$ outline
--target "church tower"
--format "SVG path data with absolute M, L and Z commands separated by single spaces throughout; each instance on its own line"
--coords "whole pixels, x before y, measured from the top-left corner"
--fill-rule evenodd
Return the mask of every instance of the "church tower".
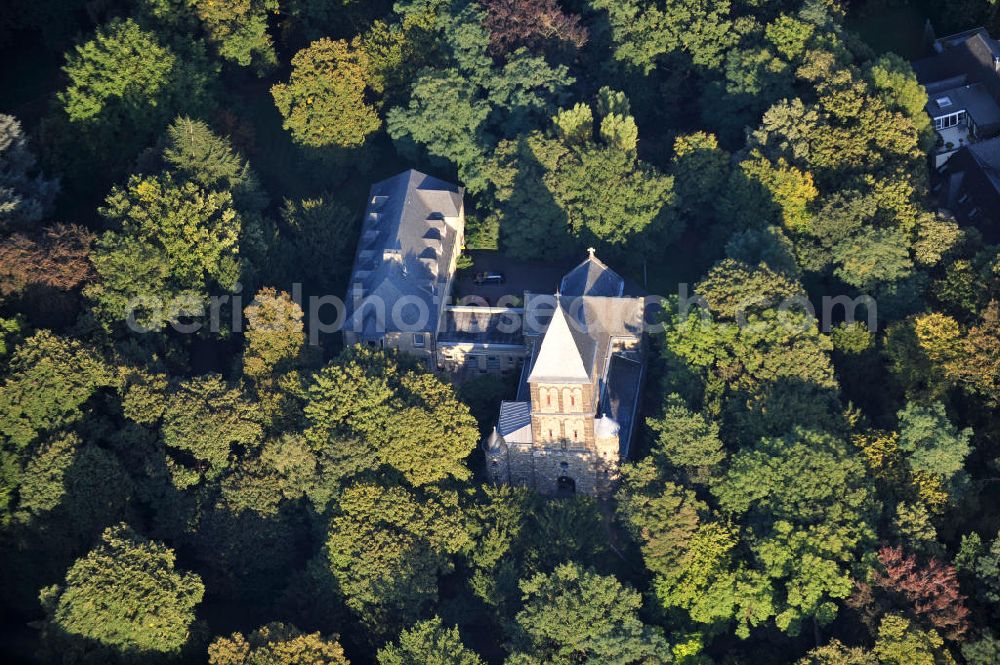
M 585 351 L 592 346 L 582 332 L 576 329 L 557 298 L 557 305 L 527 381 L 530 390 L 532 439 L 534 446 L 536 483 L 564 491 L 576 491 L 593 494 L 596 478 L 592 462 L 595 449 L 594 424 L 596 383 L 591 376 L 592 357 L 584 358 Z
M 609 496 L 617 480 L 620 462 L 628 457 L 631 437 L 635 427 L 643 377 L 643 297 L 624 296 L 624 280 L 596 258 L 591 250 L 587 259 L 563 277 L 553 302 L 551 296 L 525 293 L 525 312 L 552 314 L 543 330 L 526 332 L 527 356 L 515 401 L 502 401 L 495 427 L 484 443 L 489 472 L 494 483 L 528 487 L 546 496 L 578 493 L 593 496 Z

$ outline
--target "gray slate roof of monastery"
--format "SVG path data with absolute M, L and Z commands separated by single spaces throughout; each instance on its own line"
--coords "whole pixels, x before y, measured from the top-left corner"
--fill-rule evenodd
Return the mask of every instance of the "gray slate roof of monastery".
M 534 294 L 526 294 L 525 305 L 525 335 L 543 335 L 541 351 L 530 359 L 531 364 L 529 380 L 543 378 L 542 372 L 535 376 L 534 366 L 543 355 L 548 328 L 557 302 L 565 315 L 573 344 L 560 342 L 551 346 L 559 351 L 559 356 L 546 364 L 552 367 L 564 367 L 573 369 L 571 377 L 549 376 L 547 367 L 544 374 L 545 379 L 567 378 L 576 381 L 581 380 L 576 369 L 576 361 L 566 360 L 565 356 L 574 351 L 584 366 L 588 379 L 594 381 L 603 378 L 610 353 L 609 348 L 612 338 L 637 338 L 641 336 L 645 302 L 643 298 L 586 296 L 580 297 L 562 296 L 556 297 Z
M 515 312 L 501 312 L 488 308 L 482 308 L 483 311 L 458 310 L 450 309 L 446 310 L 442 330 L 438 335 L 438 344 L 466 343 L 523 345 L 523 332 L 520 314 Z
M 380 337 L 383 331 L 394 332 L 407 328 L 391 320 L 392 305 L 402 297 L 416 298 L 425 305 L 429 313 L 428 321 L 420 330 L 435 332 L 451 261 L 458 248 L 459 230 L 446 223 L 444 217 L 457 218 L 462 211 L 463 188 L 412 169 L 372 185 L 363 222 L 347 297 L 347 328 L 361 333 L 362 337 Z M 380 316 L 375 307 L 366 307 L 354 312 L 355 299 L 360 285 L 360 298 L 379 296 L 385 304 L 385 317 Z M 417 306 L 402 309 L 405 323 L 415 323 Z
M 506 435 L 521 428 L 530 423 L 530 402 L 501 401 L 501 404 L 498 422 L 498 432 L 502 435 Z
M 531 441 L 530 430 L 531 421 L 530 402 L 522 402 L 502 401 L 497 426 L 497 433 L 509 441 L 514 443 Z M 520 432 L 521 436 L 516 436 L 510 439 L 511 435 L 517 433 L 525 428 L 529 428 L 527 432 Z M 518 440 L 523 438 L 526 433 L 527 439 L 523 441 Z
M 624 458 L 629 455 L 631 439 L 635 429 L 635 416 L 640 397 L 643 369 L 642 362 L 617 354 L 611 358 L 605 389 L 601 399 L 600 412 L 612 418 L 619 426 L 619 437 L 620 455 Z
M 561 282 L 559 291 L 562 296 L 599 296 L 612 297 L 621 296 L 624 290 L 624 279 L 598 259 L 592 253 L 589 257 L 564 276 Z

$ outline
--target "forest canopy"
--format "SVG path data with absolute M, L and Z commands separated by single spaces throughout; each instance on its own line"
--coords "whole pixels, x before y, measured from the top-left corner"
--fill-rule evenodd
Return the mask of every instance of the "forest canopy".
M 981 27 L 1000 39 L 1000 12 L 995 0 L 234 0 L 39 0 L 6 8 L 0 17 L 0 582 L 6 661 L 76 664 L 681 665 L 990 665 L 1000 662 L 1000 231 L 988 215 L 960 223 L 939 209 L 938 141 L 912 61 L 927 52 L 928 39 Z M 494 486 L 483 450 L 501 400 L 515 400 L 513 382 L 482 375 L 463 382 L 393 350 L 346 344 L 308 304 L 346 294 L 371 184 L 412 168 L 462 186 L 466 230 L 457 283 L 502 266 L 510 279 L 579 261 L 589 248 L 659 303 L 655 330 L 644 337 L 646 364 L 634 443 L 610 496 L 546 498 L 524 487 Z M 856 317 L 823 308 L 828 296 L 852 303 Z

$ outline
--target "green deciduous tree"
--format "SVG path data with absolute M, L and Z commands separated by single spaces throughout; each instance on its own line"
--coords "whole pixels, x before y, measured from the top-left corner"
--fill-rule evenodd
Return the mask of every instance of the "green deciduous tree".
M 567 253 L 567 234 L 582 245 L 597 243 L 620 251 L 643 234 L 669 241 L 680 232 L 679 225 L 671 223 L 670 214 L 674 201 L 673 178 L 637 159 L 635 148 L 637 134 L 624 96 L 607 89 L 600 91 L 607 97 L 619 95 L 615 107 L 608 101 L 596 105 L 609 111 L 601 119 L 600 140 L 593 135 L 593 112 L 582 104 L 561 112 L 554 119 L 554 133 L 558 138 L 547 138 L 539 133 L 500 144 L 489 167 L 490 176 L 500 203 L 502 243 L 508 252 L 520 257 L 533 258 Z
M 431 619 L 419 622 L 401 633 L 397 643 L 390 644 L 379 650 L 377 656 L 379 665 L 483 665 L 482 659 L 473 651 L 463 644 L 457 627 L 445 627 L 439 616 Z
M 245 400 L 238 389 L 229 388 L 219 375 L 204 375 L 183 382 L 167 396 L 161 429 L 164 443 L 182 455 L 194 457 L 195 463 L 190 466 L 178 462 L 174 482 L 181 488 L 198 480 L 201 475 L 214 479 L 243 451 L 253 450 L 260 445 L 263 433 L 259 420 L 260 414 L 253 404 Z
M 780 628 L 793 634 L 799 631 L 802 620 L 812 617 L 821 623 L 831 622 L 838 612 L 835 600 L 849 597 L 853 587 L 850 568 L 862 547 L 870 545 L 874 539 L 871 523 L 874 497 L 867 480 L 864 466 L 842 441 L 828 434 L 799 429 L 780 439 L 765 439 L 752 448 L 741 451 L 733 457 L 725 480 L 712 489 L 725 513 L 742 517 L 757 562 L 774 582 L 782 598 L 775 621 Z
M 468 534 L 454 494 L 443 493 L 421 496 L 398 486 L 387 488 L 372 484 L 357 484 L 346 489 L 337 499 L 337 513 L 331 522 L 326 548 L 330 569 L 344 595 L 347 605 L 375 636 L 386 637 L 396 634 L 403 626 L 410 625 L 437 600 L 438 576 L 454 569 L 450 555 L 469 546 Z
M 338 361 L 331 364 L 315 375 L 305 412 L 310 424 L 307 435 L 318 451 L 336 445 L 337 433 L 359 436 L 369 448 L 371 469 L 383 466 L 394 469 L 413 485 L 439 483 L 448 479 L 466 480 L 471 476 L 465 460 L 475 447 L 479 437 L 475 420 L 465 405 L 458 401 L 452 387 L 434 376 L 400 366 L 394 357 L 359 346 L 346 351 Z
M 305 345 L 305 338 L 302 308 L 285 292 L 280 292 L 272 288 L 264 288 L 256 294 L 252 303 L 245 308 L 244 313 L 246 319 L 245 346 L 243 356 L 243 371 L 245 375 L 259 381 L 277 373 L 284 373 L 294 368 L 302 353 Z
M 968 428 L 960 431 L 949 420 L 941 403 L 937 402 L 925 406 L 911 400 L 898 414 L 900 433 L 899 448 L 906 453 L 911 467 L 913 471 L 940 476 L 944 483 L 953 486 L 964 465 L 965 459 L 971 450 L 972 429 Z
M 484 133 L 486 120 L 491 110 L 489 103 L 476 94 L 476 88 L 456 69 L 424 70 L 412 85 L 408 106 L 398 106 L 389 110 L 386 117 L 387 131 L 402 149 L 414 156 L 416 146 L 422 146 L 430 157 L 448 161 L 460 166 L 470 166 L 483 158 L 484 146 L 489 140 Z
M 256 630 L 246 636 L 240 633 L 234 633 L 229 637 L 218 637 L 208 646 L 208 661 L 210 665 L 304 665 L 308 664 L 339 665 L 350 665 L 335 635 L 328 638 L 317 632 L 305 634 L 291 624 L 271 623 Z
M 272 41 L 267 31 L 269 13 L 278 13 L 279 0 L 189 0 L 208 34 L 208 38 L 222 57 L 243 66 L 255 65 L 260 70 L 274 66 L 277 62 Z
M 955 665 L 955 660 L 944 645 L 944 641 L 936 631 L 924 631 L 903 616 L 891 614 L 882 618 L 878 628 L 878 634 L 873 653 L 881 665 Z
M 667 663 L 671 661 L 670 649 L 659 629 L 643 624 L 637 615 L 643 601 L 638 593 L 624 586 L 615 577 L 598 575 L 575 564 L 562 564 L 549 575 L 540 574 L 521 582 L 524 609 L 515 616 L 517 623 L 513 640 L 515 651 L 524 654 L 520 662 L 535 663 L 603 663 L 621 665 L 644 663 Z
M 685 611 L 693 622 L 719 626 L 735 621 L 737 635 L 748 636 L 751 627 L 761 624 L 774 614 L 773 588 L 765 576 L 742 565 L 735 558 L 737 534 L 710 513 L 707 504 L 696 498 L 694 492 L 663 478 L 670 474 L 648 459 L 625 468 L 621 487 L 617 494 L 619 515 L 630 534 L 639 543 L 645 565 L 655 576 L 653 586 L 657 600 L 667 612 Z
M 204 587 L 197 574 L 175 570 L 175 551 L 158 542 L 147 540 L 123 523 L 105 531 L 98 545 L 69 568 L 63 584 L 42 589 L 41 600 L 46 612 L 46 636 L 58 640 L 76 637 L 90 640 L 117 653 L 137 658 L 166 654 L 177 654 L 189 641 L 195 621 L 195 608 L 202 599 Z
M 695 287 L 697 293 L 705 299 L 712 313 L 720 319 L 732 320 L 765 310 L 805 302 L 805 291 L 798 282 L 773 270 L 766 265 L 753 266 L 730 259 L 724 259 L 714 265 L 708 274 Z
M 284 126 L 298 143 L 308 147 L 321 148 L 330 146 L 353 147 L 363 144 L 367 136 L 381 127 L 381 121 L 374 107 L 365 100 L 370 77 L 368 57 L 365 52 L 346 43 L 325 38 L 314 42 L 307 48 L 298 52 L 292 59 L 292 73 L 289 82 L 272 86 L 272 94 L 279 111 L 284 119 Z
M 131 316 L 140 327 L 158 331 L 185 312 L 202 314 L 212 291 L 233 289 L 240 275 L 240 237 L 242 222 L 229 193 L 205 191 L 192 182 L 178 183 L 168 173 L 157 177 L 132 177 L 126 189 L 114 188 L 101 212 L 112 226 L 96 243 L 91 257 L 101 280 L 84 291 L 94 302 L 98 314 L 108 322 L 120 322 Z
M 179 112 L 197 113 L 211 105 L 210 87 L 213 74 L 206 62 L 203 50 L 197 44 L 187 44 L 185 52 L 181 53 L 164 44 L 153 34 L 144 30 L 133 19 L 115 20 L 99 28 L 92 39 L 78 46 L 69 54 L 64 70 L 70 84 L 56 96 L 74 131 L 82 131 L 92 151 L 115 145 L 113 163 L 130 161 L 139 148 L 147 144 Z
M 19 346 L 10 360 L 8 377 L 0 388 L 0 431 L 4 436 L 6 445 L 22 448 L 35 440 L 43 432 L 58 430 L 78 422 L 85 417 L 84 406 L 99 388 L 114 386 L 114 374 L 101 358 L 78 341 L 64 338 L 43 330 L 28 338 Z
M 730 3 L 704 0 L 687 0 L 646 3 L 635 0 L 616 1 L 610 0 L 591 0 L 590 4 L 594 9 L 607 11 L 615 52 L 615 57 L 648 73 L 654 69 L 662 57 L 670 53 L 681 52 L 688 54 L 695 64 L 708 67 L 717 67 L 723 53 L 738 40 L 730 15 Z
M 667 397 L 662 418 L 649 418 L 646 423 L 656 435 L 653 454 L 660 468 L 671 466 L 685 470 L 693 481 L 707 480 L 711 471 L 725 459 L 726 453 L 719 435 L 719 426 L 699 413 L 692 412 L 678 395 L 674 394 Z
M 330 498 L 323 486 L 325 480 L 320 461 L 301 435 L 287 434 L 279 438 L 266 441 L 255 454 L 245 455 L 220 482 L 221 503 L 236 515 L 247 509 L 265 517 L 277 517 L 282 502 L 296 500 L 306 496 L 313 500 L 318 512 L 322 512 Z

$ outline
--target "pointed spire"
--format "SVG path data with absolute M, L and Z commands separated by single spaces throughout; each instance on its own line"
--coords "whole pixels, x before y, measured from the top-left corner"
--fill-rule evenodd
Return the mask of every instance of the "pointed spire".
M 590 381 L 588 374 L 565 312 L 558 299 L 552 319 L 543 337 L 538 355 L 528 378 L 528 382 L 549 382 L 586 383 Z

